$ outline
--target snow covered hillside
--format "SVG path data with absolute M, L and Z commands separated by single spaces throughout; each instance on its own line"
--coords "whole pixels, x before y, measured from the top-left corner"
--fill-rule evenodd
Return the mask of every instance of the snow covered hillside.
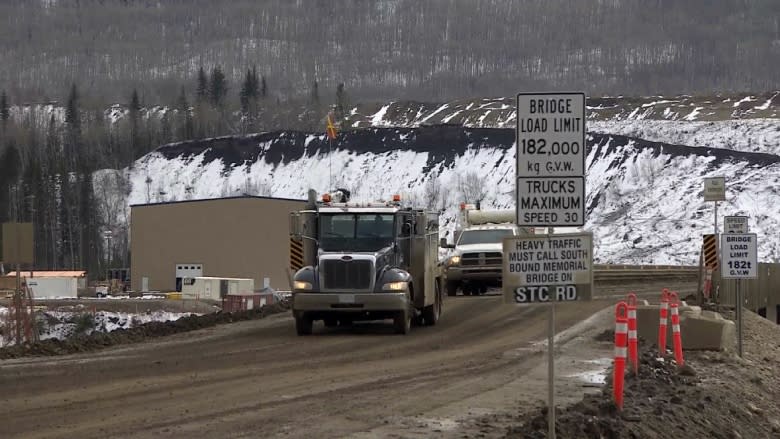
M 310 187 L 320 192 L 337 187 L 351 189 L 356 199 L 379 199 L 400 191 L 406 197 L 443 209 L 443 236 L 451 230 L 458 203 L 466 197 L 482 197 L 485 208 L 513 208 L 514 130 L 424 124 L 416 128 L 371 128 L 342 132 L 332 151 L 324 135 L 287 131 L 240 137 L 227 137 L 166 145 L 138 160 L 130 171 L 131 189 L 128 202 L 132 204 L 247 194 L 303 198 Z M 774 237 L 780 221 L 780 158 L 777 154 L 777 142 L 768 139 L 759 150 L 773 153 L 764 153 L 658 143 L 632 137 L 594 132 L 589 136 L 587 204 L 588 218 L 587 229 L 594 231 L 597 262 L 664 264 L 697 264 L 701 235 L 712 231 L 712 203 L 703 203 L 700 193 L 704 176 L 726 175 L 729 201 L 722 203 L 721 214 L 745 214 L 751 217 L 751 229 L 763 237 L 758 254 L 761 260 L 780 260 L 780 242 Z M 768 124 L 761 132 L 768 136 L 777 125 Z M 385 115 L 376 114 L 374 122 L 379 126 Z

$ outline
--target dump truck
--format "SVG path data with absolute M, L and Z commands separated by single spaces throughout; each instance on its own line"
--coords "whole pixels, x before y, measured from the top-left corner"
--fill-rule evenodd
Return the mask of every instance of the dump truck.
M 303 268 L 298 269 L 291 277 L 291 306 L 298 336 L 312 334 L 314 322 L 322 320 L 325 327 L 348 326 L 353 322 L 392 319 L 395 333 L 407 335 L 413 324 L 434 326 L 442 315 L 442 300 L 438 251 L 439 220 L 438 213 L 411 206 L 405 206 L 399 196 L 393 196 L 391 201 L 359 203 L 350 201 L 349 192 L 344 189 L 324 194 L 318 201 L 315 192 L 310 191 L 308 206 L 303 210 L 291 213 L 290 222 L 291 240 L 303 243 Z
M 502 242 L 504 237 L 518 235 L 527 231 L 515 226 L 515 210 L 482 210 L 480 205 L 461 204 L 453 243 L 448 243 L 446 238 L 441 238 L 441 247 L 455 250 L 444 261 L 443 265 L 445 273 L 445 286 L 448 296 L 455 296 L 459 290 L 465 295 L 484 295 L 490 287 L 501 287 L 503 257 Z

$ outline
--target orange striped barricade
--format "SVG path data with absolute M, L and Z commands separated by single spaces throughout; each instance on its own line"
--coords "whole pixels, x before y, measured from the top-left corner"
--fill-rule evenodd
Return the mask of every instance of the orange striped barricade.
M 628 357 L 633 370 L 634 376 L 638 376 L 638 347 L 637 324 L 637 299 L 636 294 L 632 292 L 627 295 L 628 334 Z
M 666 353 L 666 341 L 668 317 L 669 301 L 669 290 L 665 288 L 662 291 L 660 306 L 659 333 L 658 331 L 658 344 L 659 358 L 664 358 Z
M 620 302 L 616 305 L 615 312 L 615 348 L 613 374 L 613 395 L 615 403 L 620 411 L 623 407 L 623 401 L 624 379 L 627 350 L 628 327 L 627 306 L 626 302 Z
M 681 337 L 679 313 L 679 300 L 677 292 L 672 292 L 669 297 L 670 297 L 671 320 L 673 336 L 673 344 L 675 359 L 679 367 L 683 367 L 684 362 Z

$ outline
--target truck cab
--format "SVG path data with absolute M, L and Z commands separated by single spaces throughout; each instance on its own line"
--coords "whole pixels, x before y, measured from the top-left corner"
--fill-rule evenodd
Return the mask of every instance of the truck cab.
M 486 294 L 488 287 L 501 287 L 503 255 L 502 242 L 504 237 L 518 235 L 522 230 L 514 224 L 515 218 L 515 210 L 483 210 L 477 207 L 462 204 L 454 243 L 449 243 L 442 237 L 441 247 L 455 250 L 444 262 L 446 281 L 445 286 L 448 296 L 455 296 L 460 289 L 464 295 L 481 295 Z
M 442 303 L 437 257 L 438 214 L 420 209 L 404 206 L 397 195 L 389 202 L 352 203 L 345 191 L 337 191 L 333 194 L 325 194 L 319 202 L 310 199 L 308 209 L 291 214 L 291 239 L 303 242 L 304 266 L 292 275 L 292 309 L 298 335 L 312 334 L 314 321 L 323 320 L 325 327 L 349 325 L 357 321 L 392 319 L 396 333 L 407 334 L 413 322 L 434 326 L 441 315 Z

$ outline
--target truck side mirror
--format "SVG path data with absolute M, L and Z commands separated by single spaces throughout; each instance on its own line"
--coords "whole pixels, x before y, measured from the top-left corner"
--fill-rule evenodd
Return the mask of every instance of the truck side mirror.
M 451 248 L 448 246 L 447 239 L 445 238 L 441 238 L 440 241 L 440 247 L 443 248 Z

